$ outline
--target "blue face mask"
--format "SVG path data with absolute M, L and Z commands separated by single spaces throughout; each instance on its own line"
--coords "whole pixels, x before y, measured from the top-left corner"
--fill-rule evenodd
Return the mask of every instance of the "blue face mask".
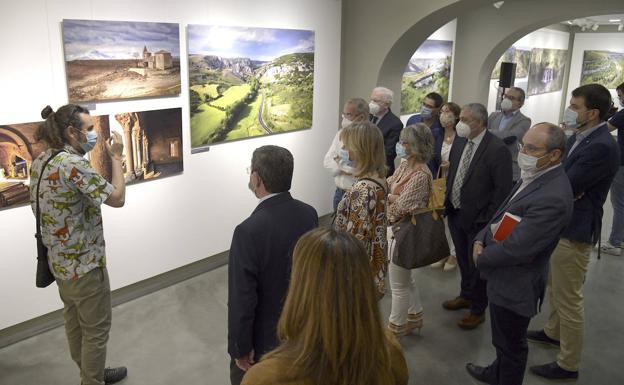
M 81 144 L 81 147 L 85 154 L 91 151 L 95 146 L 96 145 L 98 136 L 94 129 L 86 132 L 86 137 L 87 141 L 86 142 Z
M 344 149 L 340 149 L 338 154 L 341 162 L 348 166 L 353 166 L 353 162 L 349 159 L 349 153 L 348 151 Z
M 423 106 L 420 113 L 422 118 L 426 120 L 431 118 L 433 113 L 432 109 L 428 108 L 430 107 Z
M 397 143 L 395 147 L 397 156 L 400 158 L 406 158 L 407 156 L 405 148 L 401 143 Z

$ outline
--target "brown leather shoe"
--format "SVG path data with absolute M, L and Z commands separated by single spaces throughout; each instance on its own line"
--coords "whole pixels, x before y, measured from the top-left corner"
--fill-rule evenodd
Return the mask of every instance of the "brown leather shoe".
M 463 298 L 461 297 L 457 297 L 454 299 L 445 301 L 442 305 L 445 309 L 454 311 L 456 310 L 465 309 L 469 309 L 471 305 L 471 301 Z
M 458 326 L 463 329 L 466 330 L 471 330 L 476 328 L 482 323 L 485 321 L 485 317 L 482 313 L 482 315 L 477 315 L 470 313 L 470 314 L 458 321 Z

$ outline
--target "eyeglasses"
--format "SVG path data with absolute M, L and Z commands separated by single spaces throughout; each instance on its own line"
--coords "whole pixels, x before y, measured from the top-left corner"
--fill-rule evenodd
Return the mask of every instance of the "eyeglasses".
M 525 145 L 518 143 L 517 146 L 519 152 L 528 153 L 536 153 L 544 151 L 546 151 L 546 148 L 540 147 L 536 147 L 529 144 Z

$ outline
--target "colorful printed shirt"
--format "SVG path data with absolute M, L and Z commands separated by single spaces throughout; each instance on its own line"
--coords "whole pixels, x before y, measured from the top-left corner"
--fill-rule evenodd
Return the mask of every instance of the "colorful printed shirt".
M 369 180 L 358 180 L 353 186 L 351 190 L 346 192 L 338 206 L 334 226 L 336 230 L 346 231 L 352 234 L 363 243 L 369 255 L 376 285 L 380 293 L 384 293 L 384 280 L 387 269 L 387 231 L 386 202 L 387 194 L 385 188 Z
M 70 146 L 65 146 L 64 150 L 48 163 L 45 170 L 41 173 L 42 164 L 59 149 L 48 149 L 33 161 L 31 174 L 30 195 L 32 211 L 36 214 L 36 192 L 39 179 L 42 178 L 39 195 L 40 199 L 42 241 L 48 249 L 48 261 L 52 272 L 56 278 L 62 280 L 77 279 L 97 267 L 106 267 L 104 235 L 100 205 L 113 193 L 114 187 L 95 171 L 89 162 Z
M 406 216 L 412 214 L 418 209 L 427 208 L 432 184 L 432 177 L 431 172 L 428 167 L 421 167 L 416 170 L 411 169 L 408 165 L 408 162 L 402 162 L 393 175 L 387 179 L 391 194 L 399 196 L 388 208 L 388 219 L 391 224 L 398 222 Z

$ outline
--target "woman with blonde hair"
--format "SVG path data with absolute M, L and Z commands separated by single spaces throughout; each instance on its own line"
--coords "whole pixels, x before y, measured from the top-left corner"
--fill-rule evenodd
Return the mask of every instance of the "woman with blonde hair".
M 381 320 L 367 252 L 355 237 L 347 233 L 325 228 L 318 228 L 305 234 L 295 246 L 289 290 L 278 325 L 277 335 L 281 342 L 280 346 L 268 354 L 257 364 L 251 367 L 243 379 L 242 385 L 286 384 L 295 385 L 400 385 L 408 383 L 407 366 L 400 346 L 392 334 L 384 331 Z
M 349 232 L 362 242 L 369 256 L 373 274 L 380 298 L 385 293 L 384 282 L 387 269 L 386 208 L 386 165 L 383 136 L 377 126 L 369 122 L 352 123 L 342 130 L 340 138 L 344 147 L 340 153 L 341 158 L 354 169 L 353 174 L 356 180 L 351 189 L 343 197 L 338 206 L 334 223 L 334 229 Z
M 397 154 L 403 160 L 392 176 L 388 178 L 389 194 L 388 220 L 390 224 L 395 224 L 409 217 L 420 209 L 427 208 L 429 201 L 432 185 L 432 175 L 427 163 L 432 157 L 434 150 L 434 139 L 430 129 L 424 123 L 418 123 L 405 127 L 401 132 L 399 140 L 396 146 Z M 423 327 L 423 309 L 414 275 L 415 271 L 400 266 L 390 261 L 389 271 L 390 285 L 392 293 L 392 306 L 388 327 L 395 335 L 401 336 Z M 402 249 L 396 243 L 391 225 L 388 229 L 389 251 L 389 258 L 392 259 L 394 250 Z

